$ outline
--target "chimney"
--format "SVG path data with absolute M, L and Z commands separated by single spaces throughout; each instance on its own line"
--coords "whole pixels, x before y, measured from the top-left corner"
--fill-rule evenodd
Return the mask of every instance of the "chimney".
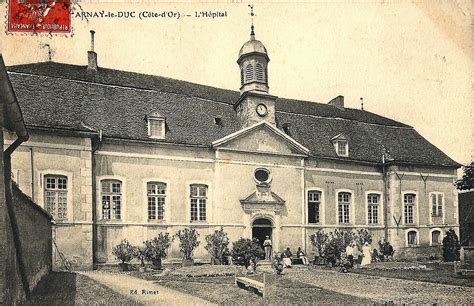
M 330 101 L 329 100 L 328 104 L 336 107 L 340 109 L 344 109 L 344 97 L 340 95 L 334 98 Z
M 364 102 L 363 97 L 360 98 L 361 104 L 361 110 L 364 110 Z
M 92 50 L 88 51 L 88 65 L 87 70 L 90 71 L 97 71 L 98 67 L 97 62 L 97 54 L 98 53 L 94 52 L 94 37 L 95 31 L 92 30 L 90 31 L 91 35 L 91 49 Z

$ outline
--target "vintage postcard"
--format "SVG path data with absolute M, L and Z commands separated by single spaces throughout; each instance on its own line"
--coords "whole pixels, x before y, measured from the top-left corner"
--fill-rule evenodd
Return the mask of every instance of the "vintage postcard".
M 11 0 L 0 2 L 0 92 L 3 153 L 0 187 L 0 305 L 59 305 L 296 304 L 473 304 L 474 300 L 474 142 L 472 82 L 472 3 L 468 1 L 252 1 L 131 1 Z

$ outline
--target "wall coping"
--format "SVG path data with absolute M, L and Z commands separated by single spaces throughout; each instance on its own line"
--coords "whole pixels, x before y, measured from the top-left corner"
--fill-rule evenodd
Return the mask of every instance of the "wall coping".
M 18 196 L 26 200 L 25 202 L 27 203 L 31 206 L 36 210 L 51 220 L 53 220 L 53 216 L 48 212 L 38 205 L 27 195 L 21 191 L 21 190 L 16 183 L 17 182 L 12 181 L 12 189 L 14 196 Z

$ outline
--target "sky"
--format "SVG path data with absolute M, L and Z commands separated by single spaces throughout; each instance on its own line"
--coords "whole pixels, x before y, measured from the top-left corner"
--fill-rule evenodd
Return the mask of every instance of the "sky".
M 282 97 L 325 103 L 339 95 L 344 95 L 346 107 L 360 108 L 360 98 L 364 97 L 364 109 L 411 125 L 423 136 L 456 161 L 465 164 L 474 159 L 474 125 L 471 72 L 472 68 L 471 15 L 471 2 L 451 0 L 434 4 L 430 1 L 366 1 L 310 2 L 253 2 L 256 15 L 254 19 L 256 37 L 264 43 L 269 53 L 269 79 L 270 93 Z M 98 54 L 98 66 L 164 76 L 238 91 L 240 84 L 237 57 L 241 45 L 249 39 L 251 19 L 247 2 L 163 3 L 154 1 L 101 3 L 88 1 L 75 4 L 72 17 L 73 35 L 58 35 L 6 34 L 3 28 L 0 34 L 0 49 L 7 65 L 48 61 L 47 43 L 52 47 L 52 61 L 82 65 L 87 65 L 87 52 L 90 47 L 90 30 L 95 30 L 95 50 Z M 80 18 L 78 12 L 102 12 L 116 12 L 169 12 L 180 13 L 180 18 Z M 202 12 L 226 12 L 226 17 L 211 18 L 195 17 Z M 0 19 L 5 20 L 6 4 L 0 2 Z

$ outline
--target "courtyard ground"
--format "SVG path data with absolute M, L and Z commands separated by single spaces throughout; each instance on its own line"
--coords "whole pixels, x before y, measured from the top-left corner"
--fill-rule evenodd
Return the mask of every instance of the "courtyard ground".
M 365 267 L 351 270 L 351 272 L 368 275 L 378 276 L 429 282 L 453 285 L 474 287 L 474 278 L 463 278 L 458 276 L 453 273 L 454 269 L 453 263 L 435 261 L 433 262 L 383 262 L 373 263 Z M 474 264 L 465 268 L 474 269 Z
M 170 304 L 174 305 L 187 304 L 254 304 L 258 305 L 271 304 L 383 304 L 387 303 L 404 304 L 472 304 L 474 300 L 474 286 L 471 279 L 460 285 L 447 285 L 438 282 L 452 283 L 451 275 L 447 269 L 437 279 L 431 280 L 439 283 L 416 280 L 437 274 L 429 268 L 424 269 L 419 267 L 412 269 L 409 263 L 407 268 L 403 268 L 403 264 L 387 263 L 382 266 L 372 265 L 367 269 L 355 269 L 350 273 L 341 273 L 327 268 L 295 266 L 291 269 L 285 269 L 285 275 L 277 277 L 277 298 L 265 299 L 245 290 L 238 288 L 234 285 L 235 266 L 217 266 L 205 265 L 183 268 L 178 265 L 167 265 L 164 271 L 137 272 L 139 271 L 123 272 L 119 271 L 117 266 L 105 267 L 98 271 L 71 273 L 54 273 L 43 279 L 33 293 L 33 298 L 27 305 L 113 305 Z M 262 278 L 262 273 L 273 273 L 269 266 L 258 268 L 259 274 L 251 278 Z M 143 294 L 141 290 L 148 290 L 149 294 Z M 393 278 L 401 275 L 405 279 Z M 374 272 L 381 275 L 367 275 Z
M 33 291 L 31 298 L 25 305 L 95 305 L 143 305 L 123 295 L 118 293 L 108 287 L 85 276 L 80 274 L 64 272 L 53 272 L 42 279 Z

